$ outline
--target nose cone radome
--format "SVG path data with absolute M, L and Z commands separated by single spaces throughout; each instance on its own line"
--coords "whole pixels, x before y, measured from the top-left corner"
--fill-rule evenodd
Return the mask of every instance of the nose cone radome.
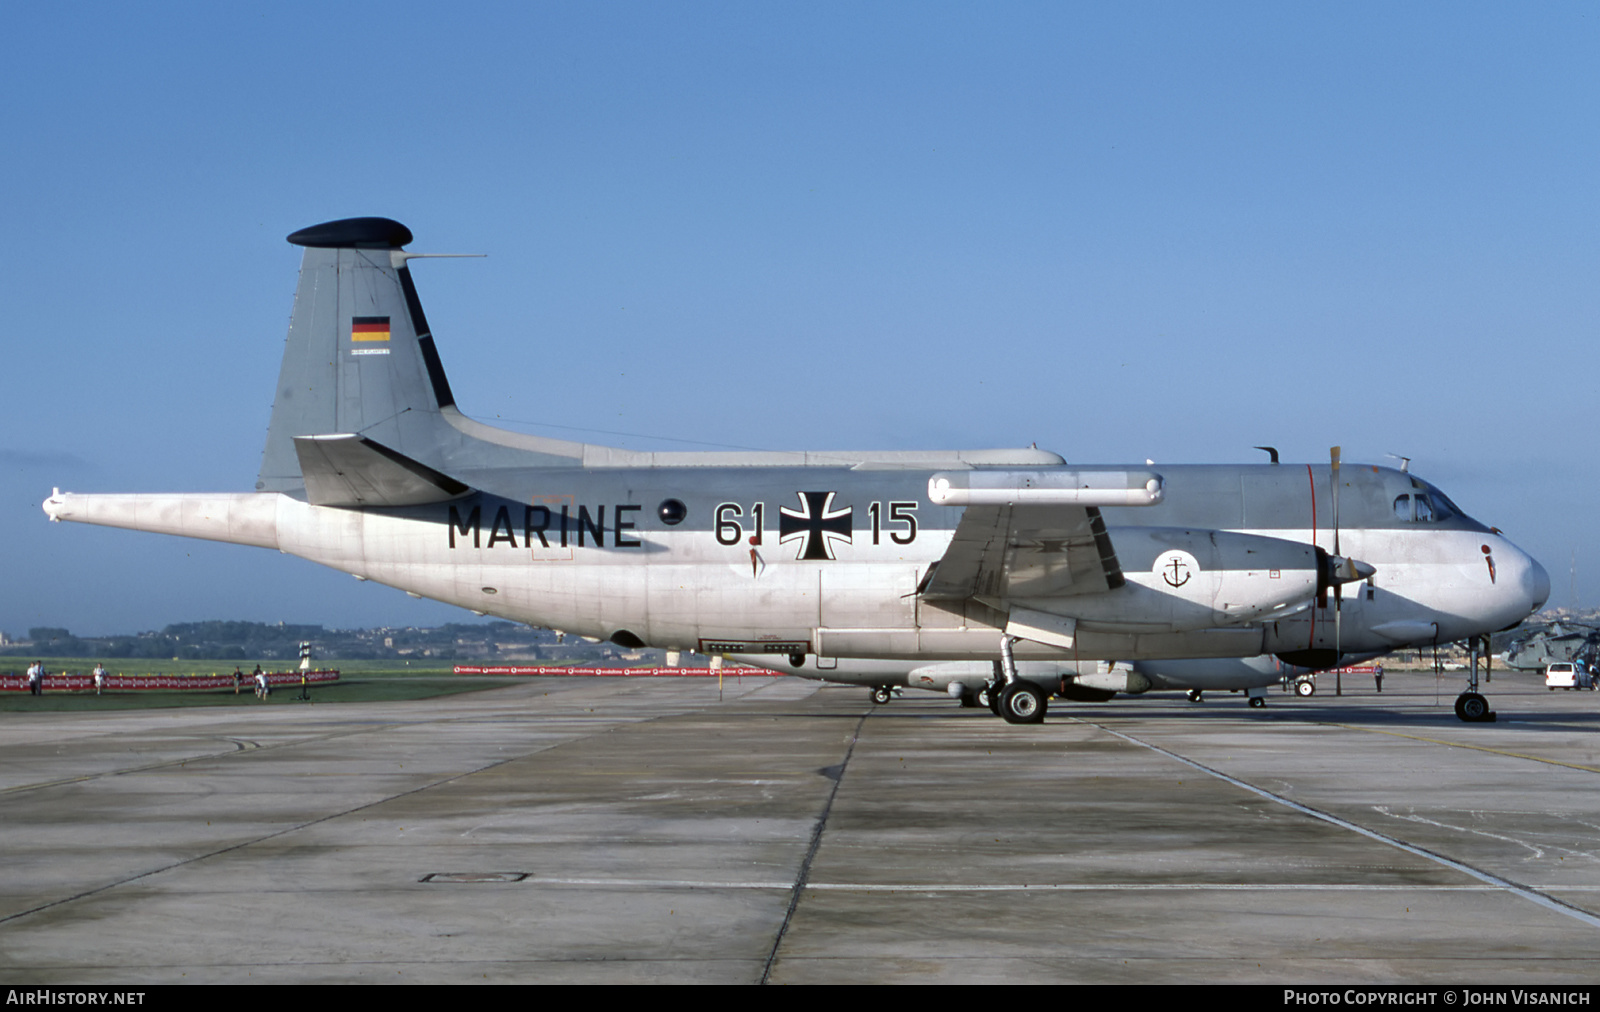
M 1541 609 L 1549 598 L 1551 587 L 1549 575 L 1543 566 L 1536 560 L 1530 557 L 1528 567 L 1524 575 L 1524 585 L 1531 599 L 1531 612 L 1536 612 Z

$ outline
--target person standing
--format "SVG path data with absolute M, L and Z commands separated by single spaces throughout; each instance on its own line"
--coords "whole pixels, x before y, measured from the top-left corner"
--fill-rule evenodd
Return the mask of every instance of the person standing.
M 41 661 L 37 661 L 28 668 L 27 674 L 29 690 L 31 695 L 38 696 L 42 694 L 43 665 Z
M 96 695 L 98 696 L 102 694 L 103 684 L 107 673 L 102 664 L 98 661 L 93 671 L 93 683 Z

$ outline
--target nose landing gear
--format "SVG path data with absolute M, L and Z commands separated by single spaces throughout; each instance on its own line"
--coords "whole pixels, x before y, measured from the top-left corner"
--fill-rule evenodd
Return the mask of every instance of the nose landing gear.
M 1457 697 L 1454 708 L 1458 718 L 1464 722 L 1493 722 L 1498 718 L 1485 697 L 1478 693 L 1478 675 L 1479 653 L 1481 645 L 1485 661 L 1485 680 L 1488 680 L 1489 636 L 1473 637 L 1471 646 L 1469 676 L 1467 690 Z
M 1461 694 L 1455 701 L 1455 712 L 1458 718 L 1465 722 L 1483 722 L 1495 720 L 1495 714 L 1489 707 L 1488 701 L 1481 695 L 1475 692 L 1469 691 Z

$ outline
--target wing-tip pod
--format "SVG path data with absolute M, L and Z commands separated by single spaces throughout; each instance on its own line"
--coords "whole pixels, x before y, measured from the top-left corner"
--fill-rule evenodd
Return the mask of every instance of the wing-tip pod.
M 1064 505 L 1087 507 L 1146 506 L 1159 504 L 1164 499 L 1164 482 L 1160 474 L 1148 470 L 1041 469 L 1037 470 L 980 470 L 936 473 L 929 478 L 929 498 L 934 504 L 954 506 L 1019 504 Z

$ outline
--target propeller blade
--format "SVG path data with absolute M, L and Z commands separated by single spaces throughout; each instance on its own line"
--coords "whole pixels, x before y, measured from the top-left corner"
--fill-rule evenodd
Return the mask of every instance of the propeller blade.
M 1335 446 L 1330 448 L 1332 495 L 1331 503 L 1333 538 L 1333 555 L 1340 555 L 1339 518 L 1338 514 L 1341 456 L 1341 447 Z
M 1338 511 L 1340 479 L 1341 447 L 1335 446 L 1330 448 L 1332 497 L 1331 502 L 1333 537 L 1333 558 L 1347 565 L 1354 560 L 1344 560 L 1340 555 L 1340 532 Z M 1336 695 L 1342 695 L 1342 645 L 1342 584 L 1346 581 L 1335 578 L 1333 584 L 1335 603 L 1335 635 Z

